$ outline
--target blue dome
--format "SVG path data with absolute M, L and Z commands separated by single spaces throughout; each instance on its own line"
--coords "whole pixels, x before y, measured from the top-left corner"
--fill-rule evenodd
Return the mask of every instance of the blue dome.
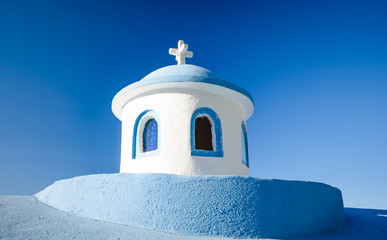
M 154 71 L 142 79 L 141 82 L 147 82 L 151 83 L 162 82 L 184 82 L 188 81 L 197 82 L 205 82 L 213 80 L 223 81 L 219 76 L 204 68 L 198 66 L 185 64 L 183 65 L 173 65 L 164 67 Z M 164 78 L 168 78 L 167 80 L 163 80 Z
M 204 68 L 198 66 L 187 64 L 181 65 L 173 65 L 164 67 L 156 70 L 147 75 L 143 79 L 128 86 L 124 90 L 124 92 L 141 87 L 153 84 L 161 83 L 176 82 L 199 82 L 217 85 L 225 87 L 231 89 L 240 93 L 246 96 L 254 103 L 252 95 L 246 90 L 236 85 L 231 83 L 224 80 L 220 77 L 212 72 Z
M 150 93 L 154 93 L 154 90 L 167 88 L 170 87 L 176 87 L 176 84 L 171 84 L 172 83 L 205 83 L 203 85 L 199 84 L 177 84 L 180 87 L 190 89 L 198 88 L 199 89 L 226 94 L 242 105 L 246 110 L 246 119 L 250 117 L 254 110 L 254 103 L 252 95 L 246 90 L 234 84 L 224 80 L 219 76 L 204 68 L 193 65 L 184 64 L 182 65 L 174 65 L 163 67 L 152 72 L 139 81 L 132 83 L 124 88 L 116 94 L 112 102 L 112 111 L 117 118 L 121 119 L 122 108 L 127 102 L 136 97 L 141 96 L 150 89 L 154 89 Z M 207 86 L 205 84 L 208 84 L 213 86 Z

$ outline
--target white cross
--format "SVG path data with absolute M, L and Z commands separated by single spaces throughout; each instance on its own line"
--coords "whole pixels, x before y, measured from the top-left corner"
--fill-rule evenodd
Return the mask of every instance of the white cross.
M 191 51 L 187 51 L 188 49 L 188 45 L 183 43 L 185 42 L 183 40 L 179 40 L 178 43 L 178 49 L 172 48 L 169 49 L 169 54 L 172 55 L 176 56 L 175 58 L 178 63 L 178 65 L 185 64 L 185 58 L 192 58 L 193 56 L 193 52 Z

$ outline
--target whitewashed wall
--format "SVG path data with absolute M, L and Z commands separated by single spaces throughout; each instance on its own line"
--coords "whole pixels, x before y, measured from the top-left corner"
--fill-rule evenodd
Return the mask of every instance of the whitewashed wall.
M 139 96 L 129 101 L 122 110 L 122 139 L 121 162 L 120 172 L 135 173 L 164 173 L 188 175 L 249 175 L 249 170 L 242 162 L 241 129 L 241 122 L 246 120 L 246 116 L 249 117 L 246 109 L 233 98 L 226 95 L 218 95 L 210 93 L 208 89 L 215 86 L 204 83 L 194 83 L 201 88 L 192 89 L 193 84 L 187 83 L 163 83 L 175 86 L 172 88 L 162 88 L 156 84 Z M 201 107 L 207 107 L 215 111 L 220 119 L 222 127 L 222 136 L 224 157 L 213 157 L 191 156 L 190 132 L 192 112 Z M 132 143 L 136 118 L 145 110 L 155 110 L 159 116 L 159 154 L 145 157 L 139 157 L 132 160 Z M 224 87 L 217 86 L 219 89 Z

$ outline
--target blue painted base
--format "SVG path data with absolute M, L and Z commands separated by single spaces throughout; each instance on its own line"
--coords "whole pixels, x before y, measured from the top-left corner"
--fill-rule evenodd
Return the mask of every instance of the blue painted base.
M 345 221 L 342 198 L 340 190 L 321 183 L 277 180 L 266 180 L 250 177 L 228 176 L 183 176 L 164 174 L 121 174 L 85 175 L 84 176 L 58 181 L 44 190 L 36 194 L 37 198 L 44 203 L 64 211 L 95 219 L 149 229 L 154 229 L 166 232 L 196 235 L 205 235 L 244 238 L 281 238 L 305 236 L 338 230 L 345 225 Z

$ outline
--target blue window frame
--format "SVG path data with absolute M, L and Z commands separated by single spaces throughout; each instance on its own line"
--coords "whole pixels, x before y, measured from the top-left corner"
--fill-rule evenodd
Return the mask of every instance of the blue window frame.
M 132 159 L 135 159 L 139 157 L 144 157 L 159 154 L 160 149 L 160 127 L 159 123 L 160 123 L 158 114 L 152 110 L 146 110 L 139 115 L 136 120 L 134 126 L 133 132 L 132 151 Z
M 223 157 L 222 135 L 222 131 L 221 122 L 217 114 L 210 108 L 203 107 L 195 110 L 192 115 L 191 120 L 191 155 L 196 156 L 222 157 Z
M 246 125 L 244 121 L 242 121 L 241 128 L 241 137 L 242 155 L 242 163 L 248 167 L 249 167 L 249 163 L 248 148 L 247 132 Z

